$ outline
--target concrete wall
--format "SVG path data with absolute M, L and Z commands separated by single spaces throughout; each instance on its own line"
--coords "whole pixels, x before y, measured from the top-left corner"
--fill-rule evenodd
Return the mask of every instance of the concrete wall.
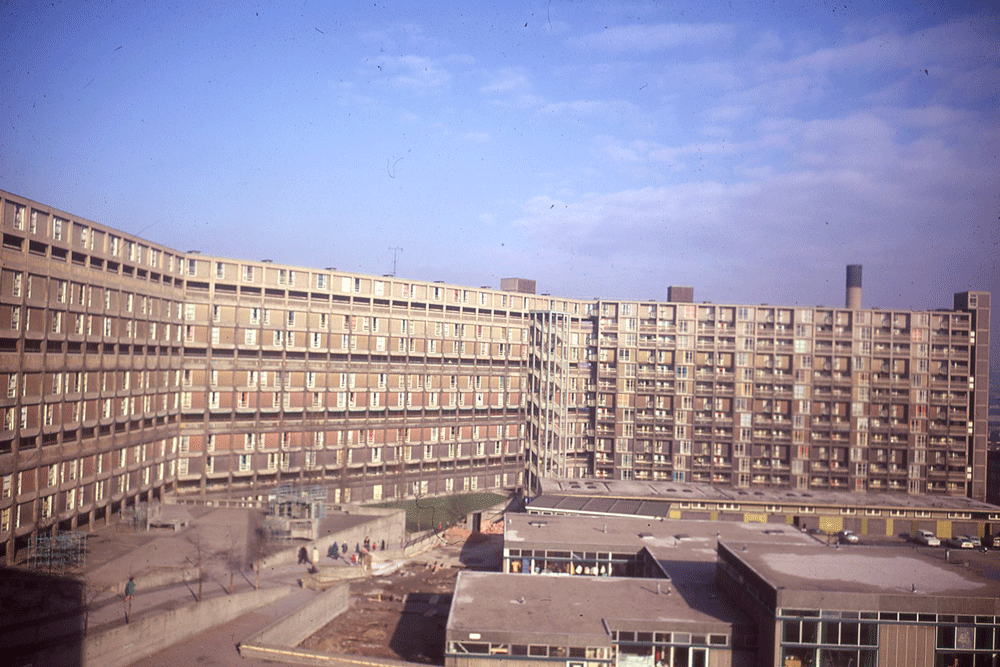
M 343 654 L 335 654 L 301 648 L 291 648 L 268 646 L 257 646 L 244 644 L 239 647 L 242 658 L 249 658 L 287 665 L 305 665 L 321 667 L 343 667 L 353 665 L 360 667 L 413 667 L 414 663 L 369 656 L 360 657 Z
M 321 556 L 325 556 L 327 548 L 335 541 L 342 544 L 346 541 L 349 545 L 349 553 L 354 550 L 354 544 L 363 544 L 364 539 L 368 537 L 378 542 L 380 547 L 384 539 L 388 553 L 398 552 L 405 544 L 407 536 L 405 528 L 405 510 L 401 509 L 349 506 L 344 508 L 344 512 L 349 514 L 370 517 L 369 521 L 332 535 L 321 538 Z
M 198 581 L 198 567 L 187 567 L 180 569 L 157 570 L 136 575 L 134 579 L 138 591 L 151 590 L 172 584 Z M 122 594 L 128 579 L 124 578 L 112 584 L 102 585 L 100 590 Z M 204 574 L 207 581 L 208 575 L 206 567 Z
M 212 627 L 229 621 L 247 612 L 269 604 L 286 596 L 294 589 L 283 587 L 252 591 L 190 604 L 183 607 L 150 617 L 137 619 L 130 624 L 87 637 L 83 649 L 84 656 L 83 665 L 98 667 L 124 667 Z
M 321 562 L 325 559 L 329 548 L 335 541 L 340 545 L 345 543 L 349 544 L 348 558 L 356 544 L 363 544 L 366 537 L 376 540 L 381 548 L 381 541 L 385 541 L 388 554 L 399 555 L 405 543 L 406 536 L 405 527 L 405 511 L 400 509 L 348 506 L 343 509 L 344 513 L 368 517 L 368 521 L 319 538 L 315 543 L 319 550 Z M 297 563 L 299 549 L 304 545 L 311 557 L 313 542 L 301 541 L 292 541 L 292 547 L 260 559 L 256 563 L 261 569 Z
M 291 647 L 296 646 L 347 609 L 350 603 L 349 583 L 342 583 L 325 591 L 296 612 L 273 624 L 247 640 L 246 644 L 260 644 Z

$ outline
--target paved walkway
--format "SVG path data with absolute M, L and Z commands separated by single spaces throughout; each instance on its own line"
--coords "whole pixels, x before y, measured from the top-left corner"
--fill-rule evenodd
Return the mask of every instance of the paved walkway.
M 191 507 L 191 524 L 177 531 L 167 528 L 137 531 L 124 524 L 97 527 L 88 537 L 86 564 L 75 574 L 85 582 L 84 595 L 89 611 L 84 622 L 72 610 L 62 614 L 52 607 L 41 624 L 35 619 L 6 619 L 0 631 L 13 637 L 30 629 L 36 642 L 58 642 L 58 638 L 86 624 L 90 636 L 123 626 L 126 622 L 124 587 L 130 576 L 135 577 L 136 589 L 129 612 L 129 621 L 137 621 L 194 603 L 200 598 L 209 600 L 262 588 L 294 588 L 293 593 L 276 602 L 202 634 L 171 649 L 179 655 L 199 654 L 192 660 L 166 656 L 149 658 L 138 664 L 230 664 L 221 660 L 240 661 L 241 666 L 256 663 L 242 660 L 235 648 L 238 643 L 286 615 L 317 595 L 316 591 L 299 588 L 299 581 L 309 574 L 310 564 L 294 564 L 265 568 L 258 574 L 246 567 L 248 553 L 258 555 L 253 545 L 254 533 L 245 510 Z M 320 566 L 352 568 L 345 562 L 322 557 Z M 199 564 L 202 575 L 200 591 L 198 581 Z
M 236 645 L 307 603 L 318 592 L 298 587 L 300 580 L 308 576 L 310 564 L 283 565 L 264 569 L 258 574 L 245 568 L 248 553 L 254 553 L 253 534 L 246 510 L 191 507 L 192 523 L 177 532 L 166 527 L 138 532 L 123 524 L 99 527 L 88 536 L 86 565 L 77 573 L 86 583 L 85 595 L 89 609 L 86 621 L 90 636 L 125 625 L 124 586 L 130 576 L 135 577 L 136 589 L 128 619 L 133 622 L 188 605 L 200 598 L 208 600 L 261 588 L 294 588 L 292 595 L 206 631 L 135 664 L 142 666 L 186 664 L 260 666 L 273 663 L 240 657 Z M 411 560 L 445 563 L 458 562 L 460 548 L 450 547 L 439 540 L 432 544 L 442 547 Z M 55 616 L 42 626 L 32 623 L 50 637 L 60 636 L 73 627 L 72 618 Z M 387 554 L 376 553 L 375 576 L 399 565 L 402 561 L 383 560 Z M 357 569 L 342 559 L 320 558 L 321 568 L 339 567 Z M 6 624 L 5 631 L 20 632 L 16 621 Z M 203 574 L 200 592 L 197 580 L 198 564 Z M 347 517 L 346 522 L 357 521 L 356 517 Z
M 298 586 L 301 578 L 308 576 L 311 564 L 295 564 L 266 568 L 258 574 L 245 567 L 248 539 L 247 514 L 245 510 L 193 508 L 194 520 L 187 528 L 176 532 L 168 529 L 132 532 L 113 526 L 101 528 L 88 539 L 88 562 L 82 572 L 89 588 L 87 595 L 90 601 L 89 632 L 99 632 L 125 623 L 124 585 L 131 575 L 136 579 L 136 591 L 131 604 L 131 619 L 164 612 L 197 601 L 253 590 L 257 584 L 262 588 Z M 324 567 L 339 566 L 351 568 L 344 560 L 322 557 L 319 564 Z M 201 590 L 197 581 L 199 564 L 202 572 Z
M 300 589 L 292 595 L 270 605 L 244 615 L 230 622 L 209 629 L 198 635 L 135 663 L 130 667 L 165 667 L 177 665 L 207 665 L 222 667 L 274 667 L 277 663 L 254 658 L 244 658 L 239 655 L 237 647 L 240 643 L 304 605 L 315 593 Z M 408 559 L 409 562 L 436 564 L 441 567 L 459 566 L 462 555 L 462 544 L 452 545 L 440 539 L 436 544 L 437 548 Z M 269 576 L 267 580 L 283 581 L 290 577 L 298 577 L 305 573 L 305 566 L 288 566 L 283 570 L 277 570 Z M 356 659 L 345 656 L 343 667 L 377 667 L 381 662 L 369 660 L 360 656 Z M 394 563 L 376 562 L 374 576 L 378 577 L 380 569 L 391 567 Z
M 274 603 L 243 615 L 227 623 L 217 626 L 133 664 L 132 667 L 172 667 L 176 665 L 206 665 L 222 667 L 275 667 L 276 663 L 252 658 L 242 658 L 236 647 L 244 640 L 298 609 L 312 598 L 316 593 L 306 590 L 299 590 L 294 593 Z

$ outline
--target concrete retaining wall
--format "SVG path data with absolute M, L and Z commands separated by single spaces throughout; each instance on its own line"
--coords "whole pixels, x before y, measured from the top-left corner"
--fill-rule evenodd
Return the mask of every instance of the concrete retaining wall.
M 298 563 L 298 550 L 304 545 L 311 556 L 312 547 L 314 543 L 319 550 L 321 561 L 326 558 L 327 551 L 335 541 L 338 545 L 349 544 L 348 557 L 357 544 L 363 544 L 366 537 L 376 540 L 380 547 L 384 539 L 390 557 L 394 554 L 399 554 L 405 542 L 405 511 L 401 509 L 360 507 L 350 506 L 343 509 L 344 513 L 369 517 L 367 521 L 338 532 L 323 536 L 314 542 L 299 541 L 290 548 L 263 558 L 257 561 L 257 566 L 262 569 Z
M 241 644 L 240 653 L 243 658 L 252 658 L 289 665 L 304 665 L 318 667 L 342 667 L 353 665 L 360 667 L 413 667 L 414 663 L 377 657 L 324 653 L 324 652 L 300 648 L 292 648 L 272 646 L 260 646 Z
M 428 550 L 439 543 L 441 539 L 436 530 L 429 530 L 410 541 L 403 550 L 403 556 L 408 558 L 424 552 Z
M 181 569 L 173 569 L 165 568 L 161 570 L 156 570 L 137 575 L 134 577 L 138 591 L 151 590 L 173 584 L 189 582 L 196 582 L 198 578 L 198 567 L 188 567 Z M 123 593 L 128 580 L 126 578 L 112 584 L 104 585 L 100 588 L 100 592 Z M 205 574 L 207 580 L 207 570 Z
M 249 639 L 245 643 L 292 647 L 296 646 L 347 609 L 350 603 L 349 584 L 341 583 L 329 589 L 317 596 L 299 610 L 266 628 Z
M 124 667 L 207 629 L 234 619 L 247 612 L 269 604 L 286 596 L 295 589 L 281 587 L 254 591 L 192 603 L 183 607 L 153 616 L 137 619 L 130 624 L 87 637 L 83 649 L 84 656 L 83 665 L 98 667 Z

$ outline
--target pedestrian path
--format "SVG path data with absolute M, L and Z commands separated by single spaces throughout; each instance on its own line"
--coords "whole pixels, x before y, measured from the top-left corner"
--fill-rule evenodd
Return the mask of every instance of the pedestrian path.
M 258 585 L 263 588 L 298 586 L 298 580 L 308 572 L 301 566 L 284 566 L 261 573 L 259 584 L 255 573 L 242 570 L 234 574 L 231 590 L 228 578 L 221 579 L 216 576 L 206 576 L 200 586 L 201 601 L 253 590 Z M 192 580 L 172 583 L 146 590 L 138 586 L 131 604 L 130 621 L 179 608 L 199 600 L 199 586 L 196 575 Z M 123 592 L 110 590 L 97 595 L 91 602 L 88 621 L 89 633 L 101 632 L 126 623 L 126 606 Z
M 171 624 L 202 623 L 206 630 L 195 637 L 188 636 L 169 650 L 184 653 L 203 645 L 202 660 L 141 661 L 137 664 L 184 664 L 209 661 L 213 664 L 230 664 L 221 658 L 240 660 L 243 667 L 256 662 L 242 660 L 236 651 L 237 644 L 314 598 L 320 592 L 301 587 L 315 569 L 312 562 L 267 566 L 257 572 L 245 565 L 260 555 L 252 540 L 256 531 L 246 510 L 193 506 L 191 523 L 177 531 L 165 528 L 136 531 L 123 524 L 98 527 L 88 535 L 87 563 L 75 573 L 82 586 L 80 593 L 87 610 L 82 618 L 73 597 L 62 612 L 51 602 L 45 606 L 44 620 L 9 618 L 0 629 L 0 636 L 19 638 L 15 643 L 24 655 L 59 642 L 79 643 L 85 627 L 87 647 L 95 641 L 115 641 L 116 633 L 142 632 L 163 622 Z M 203 621 L 188 621 L 188 615 L 168 616 L 170 612 L 187 607 L 192 619 L 206 614 L 196 612 L 204 601 L 211 616 L 218 609 L 250 608 L 240 596 L 256 590 L 282 592 L 283 597 L 265 596 L 273 601 L 213 628 Z M 308 553 L 308 561 L 317 560 L 320 571 L 342 570 L 345 574 L 362 571 L 360 565 L 351 565 L 346 559 Z M 399 566 L 380 553 L 373 564 L 378 575 Z M 125 601 L 125 586 L 131 576 L 135 582 L 135 593 L 128 608 Z M 360 517 L 346 516 L 342 522 L 354 527 Z M 231 595 L 234 607 L 224 600 Z

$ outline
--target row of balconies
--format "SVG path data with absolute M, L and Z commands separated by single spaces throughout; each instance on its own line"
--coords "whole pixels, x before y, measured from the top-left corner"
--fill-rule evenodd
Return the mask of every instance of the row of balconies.
M 28 246 L 28 254 L 39 258 L 50 258 L 57 262 L 70 262 L 76 266 L 89 266 L 92 270 L 100 271 L 102 276 L 109 274 L 171 286 L 183 287 L 183 279 L 179 277 L 175 279 L 170 273 L 151 267 L 145 267 L 122 262 L 118 258 L 108 259 L 97 255 L 106 255 L 99 250 L 91 250 L 92 254 L 69 250 L 67 246 L 57 245 L 29 239 Z M 23 251 L 25 238 L 14 234 L 4 233 L 4 248 L 8 250 Z
M 77 502 L 77 506 L 73 508 L 67 507 L 67 498 L 65 492 L 58 493 L 55 500 L 58 504 L 49 517 L 43 517 L 40 505 L 35 504 L 30 516 L 21 516 L 21 526 L 12 530 L 12 535 L 18 537 L 42 530 L 61 522 L 105 508 L 129 498 L 175 482 L 176 476 L 163 479 L 151 479 L 149 483 L 144 483 L 121 490 L 110 484 L 104 489 L 102 498 L 85 498 L 83 503 Z M 32 503 L 46 494 L 31 494 L 23 500 L 19 497 L 16 504 L 23 506 L 27 503 Z M 114 478 L 101 477 L 87 482 L 87 486 L 95 481 L 104 482 Z M 81 489 L 85 486 L 82 484 L 74 488 Z

